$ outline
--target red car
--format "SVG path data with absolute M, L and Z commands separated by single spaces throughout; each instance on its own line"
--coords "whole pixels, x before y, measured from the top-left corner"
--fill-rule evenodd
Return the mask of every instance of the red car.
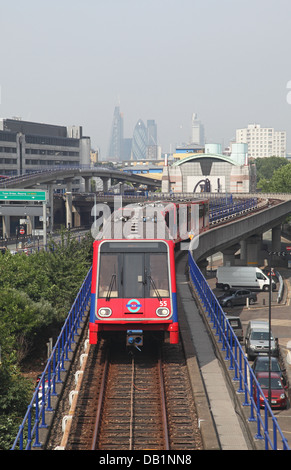
M 271 408 L 286 408 L 288 401 L 282 379 L 278 373 L 271 372 L 270 376 L 271 380 Z M 265 397 L 268 401 L 269 385 L 269 372 L 258 372 L 256 375 L 258 381 Z M 258 387 L 254 386 L 254 398 L 256 404 L 257 402 L 257 388 Z M 260 394 L 260 406 L 264 408 L 264 399 Z

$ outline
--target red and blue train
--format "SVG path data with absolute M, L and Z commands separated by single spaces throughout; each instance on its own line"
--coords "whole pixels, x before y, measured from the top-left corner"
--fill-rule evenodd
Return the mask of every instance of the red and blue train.
M 93 242 L 93 258 L 89 339 L 90 344 L 96 344 L 101 336 L 124 335 L 126 344 L 138 348 L 143 345 L 144 337 L 149 333 L 160 333 L 164 338 L 169 337 L 170 344 L 178 344 L 179 334 L 175 264 L 175 249 L 180 241 L 209 228 L 208 201 L 198 199 L 191 201 L 165 201 L 157 203 L 150 202 L 126 207 L 112 214 L 100 233 L 101 237 Z M 191 217 L 193 210 L 195 205 L 196 217 Z

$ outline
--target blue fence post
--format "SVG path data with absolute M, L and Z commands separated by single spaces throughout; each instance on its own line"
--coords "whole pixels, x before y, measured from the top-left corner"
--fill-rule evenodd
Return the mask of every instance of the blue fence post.
M 233 381 L 237 381 L 239 380 L 238 373 L 239 368 L 238 367 L 238 345 L 236 340 L 234 343 L 234 348 L 235 352 L 234 357 L 234 368 L 235 372 L 234 374 Z
M 244 389 L 243 388 L 243 379 L 242 368 L 243 354 L 240 348 L 239 349 L 239 387 L 237 391 L 239 393 L 243 393 Z
M 41 447 L 41 443 L 39 441 L 39 407 L 38 394 L 36 394 L 35 407 L 35 427 L 34 425 L 35 431 L 35 441 L 33 445 L 33 447 Z
M 247 360 L 245 356 L 244 359 L 244 393 L 244 399 L 243 406 L 249 406 L 248 395 L 247 378 Z
M 234 337 L 234 333 L 231 327 L 230 330 L 230 363 L 229 370 L 234 370 L 234 358 L 233 351 L 235 339 Z

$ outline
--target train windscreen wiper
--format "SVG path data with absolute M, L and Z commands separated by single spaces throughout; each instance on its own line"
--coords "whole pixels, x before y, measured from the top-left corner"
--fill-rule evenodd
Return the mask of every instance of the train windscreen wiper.
M 148 275 L 148 279 L 149 278 L 152 285 L 155 293 L 159 301 L 163 300 L 162 299 L 162 298 L 159 292 L 151 275 Z
M 116 274 L 112 274 L 109 287 L 107 293 L 106 297 L 106 301 L 109 301 L 111 296 L 111 294 L 113 287 L 115 281 L 115 285 L 116 283 Z

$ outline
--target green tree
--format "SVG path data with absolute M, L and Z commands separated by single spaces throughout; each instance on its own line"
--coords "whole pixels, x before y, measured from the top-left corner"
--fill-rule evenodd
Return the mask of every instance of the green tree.
M 57 312 L 48 301 L 42 299 L 35 303 L 25 292 L 17 290 L 13 288 L 6 288 L 1 290 L 0 303 L 0 339 L 2 359 L 12 364 L 21 362 L 31 350 L 37 342 L 37 338 L 40 334 L 42 330 L 58 320 L 58 316 Z
M 262 179 L 263 180 L 267 182 L 271 180 L 273 175 L 276 170 L 283 166 L 288 164 L 288 160 L 284 157 L 280 157 L 272 156 L 273 157 L 259 158 L 255 160 L 257 175 L 257 180 L 259 183 Z M 266 183 L 261 183 L 264 184 Z
M 272 192 L 276 192 L 291 193 L 291 163 L 289 163 L 285 166 L 280 168 L 275 171 L 271 180 L 271 184 Z
M 8 252 L 0 257 L 0 345 L 1 351 L 0 374 L 0 450 L 9 449 L 15 437 L 31 397 L 33 385 L 21 376 L 20 371 L 21 362 L 38 349 L 39 345 L 43 346 L 51 335 L 52 328 L 60 329 L 66 317 L 92 262 L 92 238 L 90 234 L 80 241 L 72 239 L 70 232 L 62 231 L 60 242 L 49 241 L 49 251 L 42 251 L 29 256 L 23 255 L 12 255 Z
M 27 404 L 31 398 L 32 387 L 28 380 L 22 377 L 21 375 L 14 366 L 1 364 L 0 371 L 0 450 L 9 450 L 17 434 L 20 425 L 27 408 Z

